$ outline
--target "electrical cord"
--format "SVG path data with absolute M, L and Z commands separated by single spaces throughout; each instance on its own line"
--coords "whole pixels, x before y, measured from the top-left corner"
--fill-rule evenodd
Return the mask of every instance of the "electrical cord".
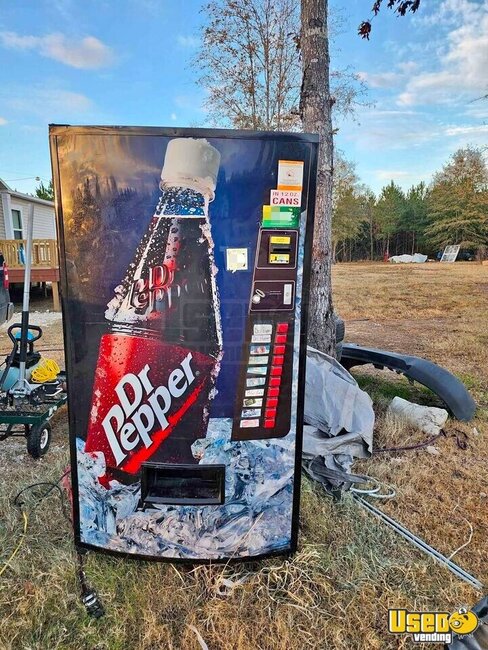
M 4 564 L 0 570 L 0 578 L 18 553 L 24 542 L 26 537 L 28 524 L 28 512 L 23 507 L 25 502 L 20 500 L 20 497 L 27 491 L 40 486 L 50 486 L 48 490 L 45 492 L 37 499 L 32 507 L 32 511 L 36 509 L 39 504 L 56 488 L 59 492 L 63 514 L 70 522 L 72 520 L 66 510 L 66 506 L 64 498 L 64 494 L 59 486 L 59 482 L 69 473 L 70 469 L 68 469 L 60 478 L 57 483 L 51 482 L 38 482 L 27 486 L 17 493 L 13 501 L 13 505 L 17 507 L 22 513 L 24 524 L 20 540 L 16 547 L 8 559 Z
M 59 365 L 52 359 L 43 359 L 40 363 L 31 373 L 31 377 L 35 382 L 40 383 L 44 383 L 52 381 L 56 379 L 60 371 Z
M 103 617 L 105 613 L 103 605 L 96 591 L 88 584 L 84 568 L 84 556 L 79 552 L 77 553 L 78 561 L 78 576 L 81 588 L 81 599 L 89 615 L 97 619 Z
M 35 502 L 31 510 L 35 510 L 48 495 L 56 489 L 60 497 L 60 501 L 63 515 L 67 520 L 71 522 L 71 518 L 66 508 L 65 495 L 58 483 L 69 473 L 65 472 L 57 483 L 51 482 L 40 482 L 28 485 L 19 492 L 14 499 L 13 504 L 21 509 L 25 502 L 19 500 L 22 494 L 34 488 L 44 486 L 49 486 L 49 489 L 42 494 Z
M 373 454 L 377 453 L 390 452 L 396 452 L 413 450 L 417 450 L 426 447 L 430 445 L 435 441 L 442 436 L 446 437 L 446 433 L 441 429 L 440 433 L 420 443 L 408 446 L 396 447 L 373 448 Z
M 392 499 L 396 497 L 396 491 L 394 487 L 390 485 L 386 484 L 382 484 L 380 481 L 373 477 L 367 476 L 369 482 L 370 482 L 376 485 L 371 488 L 363 489 L 354 487 L 354 482 L 350 489 L 351 493 L 367 496 L 373 498 L 385 500 Z M 382 488 L 386 488 L 387 492 L 381 492 Z
M 26 512 L 22 510 L 22 513 L 24 522 L 23 531 L 20 539 L 16 547 L 9 557 L 0 570 L 0 578 L 5 571 L 17 554 L 24 543 L 27 531 L 28 521 L 28 516 Z
M 60 502 L 63 515 L 68 521 L 72 522 L 71 516 L 66 508 L 66 496 L 60 485 L 62 479 L 72 471 L 69 467 L 56 482 L 44 481 L 31 484 L 25 487 L 17 493 L 12 503 L 21 510 L 24 520 L 24 528 L 20 541 L 9 558 L 0 571 L 0 576 L 3 574 L 7 567 L 17 554 L 21 547 L 26 537 L 28 521 L 28 514 L 22 507 L 25 502 L 21 500 L 22 495 L 28 491 L 43 486 L 50 486 L 37 499 L 32 506 L 32 510 L 38 507 L 41 502 L 54 491 L 57 491 L 60 497 Z M 77 551 L 78 565 L 78 575 L 81 591 L 81 600 L 85 607 L 88 614 L 94 618 L 99 618 L 105 615 L 105 611 L 103 605 L 96 591 L 89 585 L 84 568 L 84 559 L 81 553 Z

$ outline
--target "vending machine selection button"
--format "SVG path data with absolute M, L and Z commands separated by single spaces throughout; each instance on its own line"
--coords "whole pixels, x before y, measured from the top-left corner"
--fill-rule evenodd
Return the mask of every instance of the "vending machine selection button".
M 266 409 L 265 412 L 265 417 L 266 419 L 270 418 L 274 419 L 276 418 L 277 410 L 274 408 L 270 408 L 272 409 Z
M 273 349 L 273 354 L 278 355 L 284 355 L 285 351 L 285 345 L 275 345 Z
M 284 361 L 284 356 L 282 355 L 272 356 L 272 364 L 275 365 L 283 365 Z
M 276 408 L 278 405 L 278 399 L 276 398 L 268 398 L 266 402 L 266 408 Z
M 274 428 L 275 424 L 275 419 L 265 419 L 264 427 L 267 428 Z
M 289 325 L 287 322 L 277 323 L 277 333 L 281 334 L 283 333 L 287 333 L 288 331 Z
M 268 388 L 268 397 L 278 397 L 279 393 L 279 389 L 278 387 Z
M 258 343 L 262 344 L 271 343 L 271 334 L 261 335 L 257 334 L 253 334 L 251 339 L 251 343 Z
M 281 344 L 285 344 L 287 339 L 287 335 L 285 334 L 278 334 L 275 339 L 275 342 Z
M 258 428 L 259 426 L 259 419 L 246 419 L 240 421 L 240 427 L 243 428 Z
M 269 383 L 270 386 L 273 387 L 279 387 L 281 383 L 281 376 L 276 376 L 278 377 L 271 377 Z
M 272 366 L 271 369 L 271 376 L 281 376 L 283 371 L 283 370 L 282 366 Z
M 268 335 L 272 334 L 272 328 L 273 328 L 272 324 L 266 323 L 259 323 L 254 325 L 253 329 L 253 333 L 256 335 Z

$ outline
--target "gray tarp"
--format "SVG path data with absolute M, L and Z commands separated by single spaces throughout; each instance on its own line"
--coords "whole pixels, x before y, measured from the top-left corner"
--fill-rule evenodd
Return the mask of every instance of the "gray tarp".
M 333 358 L 309 346 L 307 352 L 304 421 L 303 458 L 309 460 L 317 456 L 323 457 L 325 466 L 330 469 L 349 472 L 355 458 L 368 458 L 372 452 L 374 422 L 375 418 L 371 397 L 361 390 L 353 377 Z
M 401 255 L 393 256 L 389 258 L 389 262 L 398 263 L 425 263 L 428 259 L 427 255 L 420 254 L 416 252 L 414 255 L 410 255 L 406 254 Z

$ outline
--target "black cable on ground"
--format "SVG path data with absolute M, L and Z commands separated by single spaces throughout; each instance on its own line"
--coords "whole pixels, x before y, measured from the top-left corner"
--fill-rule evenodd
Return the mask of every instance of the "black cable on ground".
M 449 438 L 453 436 L 459 449 L 466 450 L 468 446 L 467 441 L 468 437 L 466 433 L 458 429 L 455 429 L 456 433 L 449 435 L 443 430 L 438 434 L 420 443 L 413 445 L 400 447 L 378 448 L 373 448 L 373 454 L 387 452 L 397 452 L 413 450 L 417 450 L 428 446 L 441 437 Z
M 440 433 L 420 443 L 414 445 L 399 447 L 377 448 L 373 448 L 373 454 L 377 453 L 388 452 L 396 452 L 414 450 L 420 449 L 425 447 L 431 444 L 436 440 L 442 436 L 446 437 L 445 431 L 441 430 Z
M 12 503 L 20 509 L 24 518 L 24 530 L 20 541 L 13 553 L 7 561 L 0 572 L 0 576 L 18 552 L 24 541 L 27 530 L 27 512 L 21 507 L 25 504 L 21 499 L 22 495 L 28 491 L 43 486 L 48 486 L 48 489 L 39 496 L 34 503 L 31 510 L 35 510 L 46 497 L 50 495 L 53 491 L 57 491 L 60 497 L 61 508 L 64 516 L 71 524 L 72 520 L 66 506 L 66 496 L 60 485 L 63 478 L 69 474 L 71 470 L 69 467 L 56 482 L 46 481 L 36 482 L 25 487 L 17 493 Z M 105 612 L 103 605 L 97 593 L 88 583 L 84 569 L 84 556 L 77 550 L 78 567 L 77 574 L 79 579 L 81 591 L 81 600 L 90 616 L 97 618 L 104 616 Z
M 89 615 L 97 619 L 102 617 L 106 614 L 102 603 L 98 596 L 97 592 L 88 584 L 84 568 L 84 557 L 82 553 L 77 552 L 78 564 L 78 576 L 81 588 L 81 599 Z

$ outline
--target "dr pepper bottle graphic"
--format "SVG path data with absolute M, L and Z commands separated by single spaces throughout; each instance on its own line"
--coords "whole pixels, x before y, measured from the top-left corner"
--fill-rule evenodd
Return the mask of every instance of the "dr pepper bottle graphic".
M 191 443 L 206 433 L 210 401 L 219 367 L 222 348 L 219 306 L 215 277 L 216 271 L 208 212 L 209 203 L 213 200 L 220 159 L 220 153 L 204 139 L 178 138 L 170 141 L 167 147 L 160 183 L 162 194 L 151 222 L 137 249 L 123 281 L 114 291 L 115 295 L 108 305 L 105 317 L 111 322 L 110 331 L 101 337 L 85 450 L 104 452 L 107 469 L 105 485 L 112 477 L 124 482 L 134 480 L 143 462 L 149 459 L 166 463 L 192 463 Z

